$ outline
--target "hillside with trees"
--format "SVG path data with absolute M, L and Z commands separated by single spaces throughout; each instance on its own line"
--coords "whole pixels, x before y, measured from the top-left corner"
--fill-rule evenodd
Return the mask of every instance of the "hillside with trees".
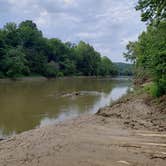
M 120 62 L 116 62 L 118 63 L 114 63 L 118 72 L 118 75 L 125 76 L 132 76 L 133 74 L 133 64 L 124 63 Z
M 160 96 L 165 94 L 166 92 L 166 1 L 164 0 L 139 0 L 135 10 L 141 10 L 141 19 L 148 24 L 147 27 L 146 31 L 142 32 L 142 33 L 138 38 L 138 40 L 133 42 L 129 42 L 127 46 L 126 45 L 127 50 L 125 54 L 124 52 L 124 57 L 128 60 L 134 63 L 135 69 L 135 76 L 137 80 L 142 83 L 146 81 L 147 80 L 151 80 L 153 81 L 153 85 L 151 85 L 150 89 L 151 93 L 155 96 Z
M 109 58 L 105 57 L 101 57 L 100 53 L 95 50 L 92 46 L 85 42 L 81 41 L 77 44 L 69 42 L 64 43 L 60 39 L 54 38 L 50 39 L 43 37 L 42 32 L 38 29 L 36 24 L 30 20 L 22 22 L 18 25 L 14 23 L 7 23 L 0 31 L 0 78 L 8 77 L 12 78 L 17 77 L 37 75 L 40 75 L 48 77 L 71 76 L 73 75 L 82 76 L 96 76 L 100 75 L 104 76 L 109 75 L 114 75 L 118 73 L 115 66 Z

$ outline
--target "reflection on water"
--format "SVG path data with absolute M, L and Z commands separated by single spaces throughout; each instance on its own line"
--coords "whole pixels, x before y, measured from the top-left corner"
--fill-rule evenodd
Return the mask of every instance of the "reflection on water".
M 57 123 L 66 119 L 72 118 L 84 113 L 95 113 L 99 108 L 110 104 L 114 100 L 116 100 L 120 97 L 126 93 L 131 84 L 131 82 L 127 80 L 120 79 L 120 80 L 85 78 L 69 78 L 65 79 L 59 79 L 44 81 L 32 81 L 0 82 L 0 136 L 6 136 L 32 129 L 36 127 Z M 79 92 L 79 95 L 69 95 L 74 93 L 72 92 Z

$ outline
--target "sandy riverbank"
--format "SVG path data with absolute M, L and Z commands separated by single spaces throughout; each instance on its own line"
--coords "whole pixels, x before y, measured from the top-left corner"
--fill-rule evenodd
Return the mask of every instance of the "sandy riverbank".
M 147 95 L 143 94 L 132 95 L 132 94 L 122 99 L 112 106 L 102 109 L 95 115 L 84 116 L 56 125 L 49 126 L 25 132 L 3 141 L 0 141 L 0 165 L 3 166 L 119 166 L 123 165 L 140 166 L 165 166 L 166 160 L 166 113 L 165 106 L 162 101 L 162 106 L 158 107 L 159 104 L 154 101 L 152 102 Z

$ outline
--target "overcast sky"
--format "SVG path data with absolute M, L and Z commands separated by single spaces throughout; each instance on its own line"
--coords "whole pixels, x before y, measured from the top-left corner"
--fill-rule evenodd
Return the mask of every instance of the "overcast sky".
M 24 20 L 33 20 L 43 32 L 44 36 L 51 38 L 55 37 L 59 38 L 63 41 L 69 41 L 77 43 L 78 41 L 83 40 L 93 45 L 96 50 L 100 52 L 104 56 L 108 56 L 112 61 L 117 62 L 124 62 L 123 56 L 122 54 L 125 49 L 125 45 L 130 41 L 136 40 L 139 34 L 145 29 L 145 25 L 140 20 L 140 13 L 135 11 L 134 7 L 137 1 L 135 0 L 0 0 L 0 27 L 2 28 L 6 22 L 14 22 L 18 23 Z

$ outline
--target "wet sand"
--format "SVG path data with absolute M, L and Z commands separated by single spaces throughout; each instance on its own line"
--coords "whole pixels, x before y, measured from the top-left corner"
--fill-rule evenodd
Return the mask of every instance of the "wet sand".
M 121 166 L 125 165 L 138 166 L 165 166 L 166 162 L 166 127 L 165 109 L 158 112 L 155 107 L 146 101 L 146 95 L 140 95 L 136 96 L 129 96 L 119 101 L 111 107 L 107 107 L 99 110 L 97 114 L 93 115 L 87 115 L 58 124 L 36 129 L 19 134 L 6 140 L 0 141 L 0 166 Z

